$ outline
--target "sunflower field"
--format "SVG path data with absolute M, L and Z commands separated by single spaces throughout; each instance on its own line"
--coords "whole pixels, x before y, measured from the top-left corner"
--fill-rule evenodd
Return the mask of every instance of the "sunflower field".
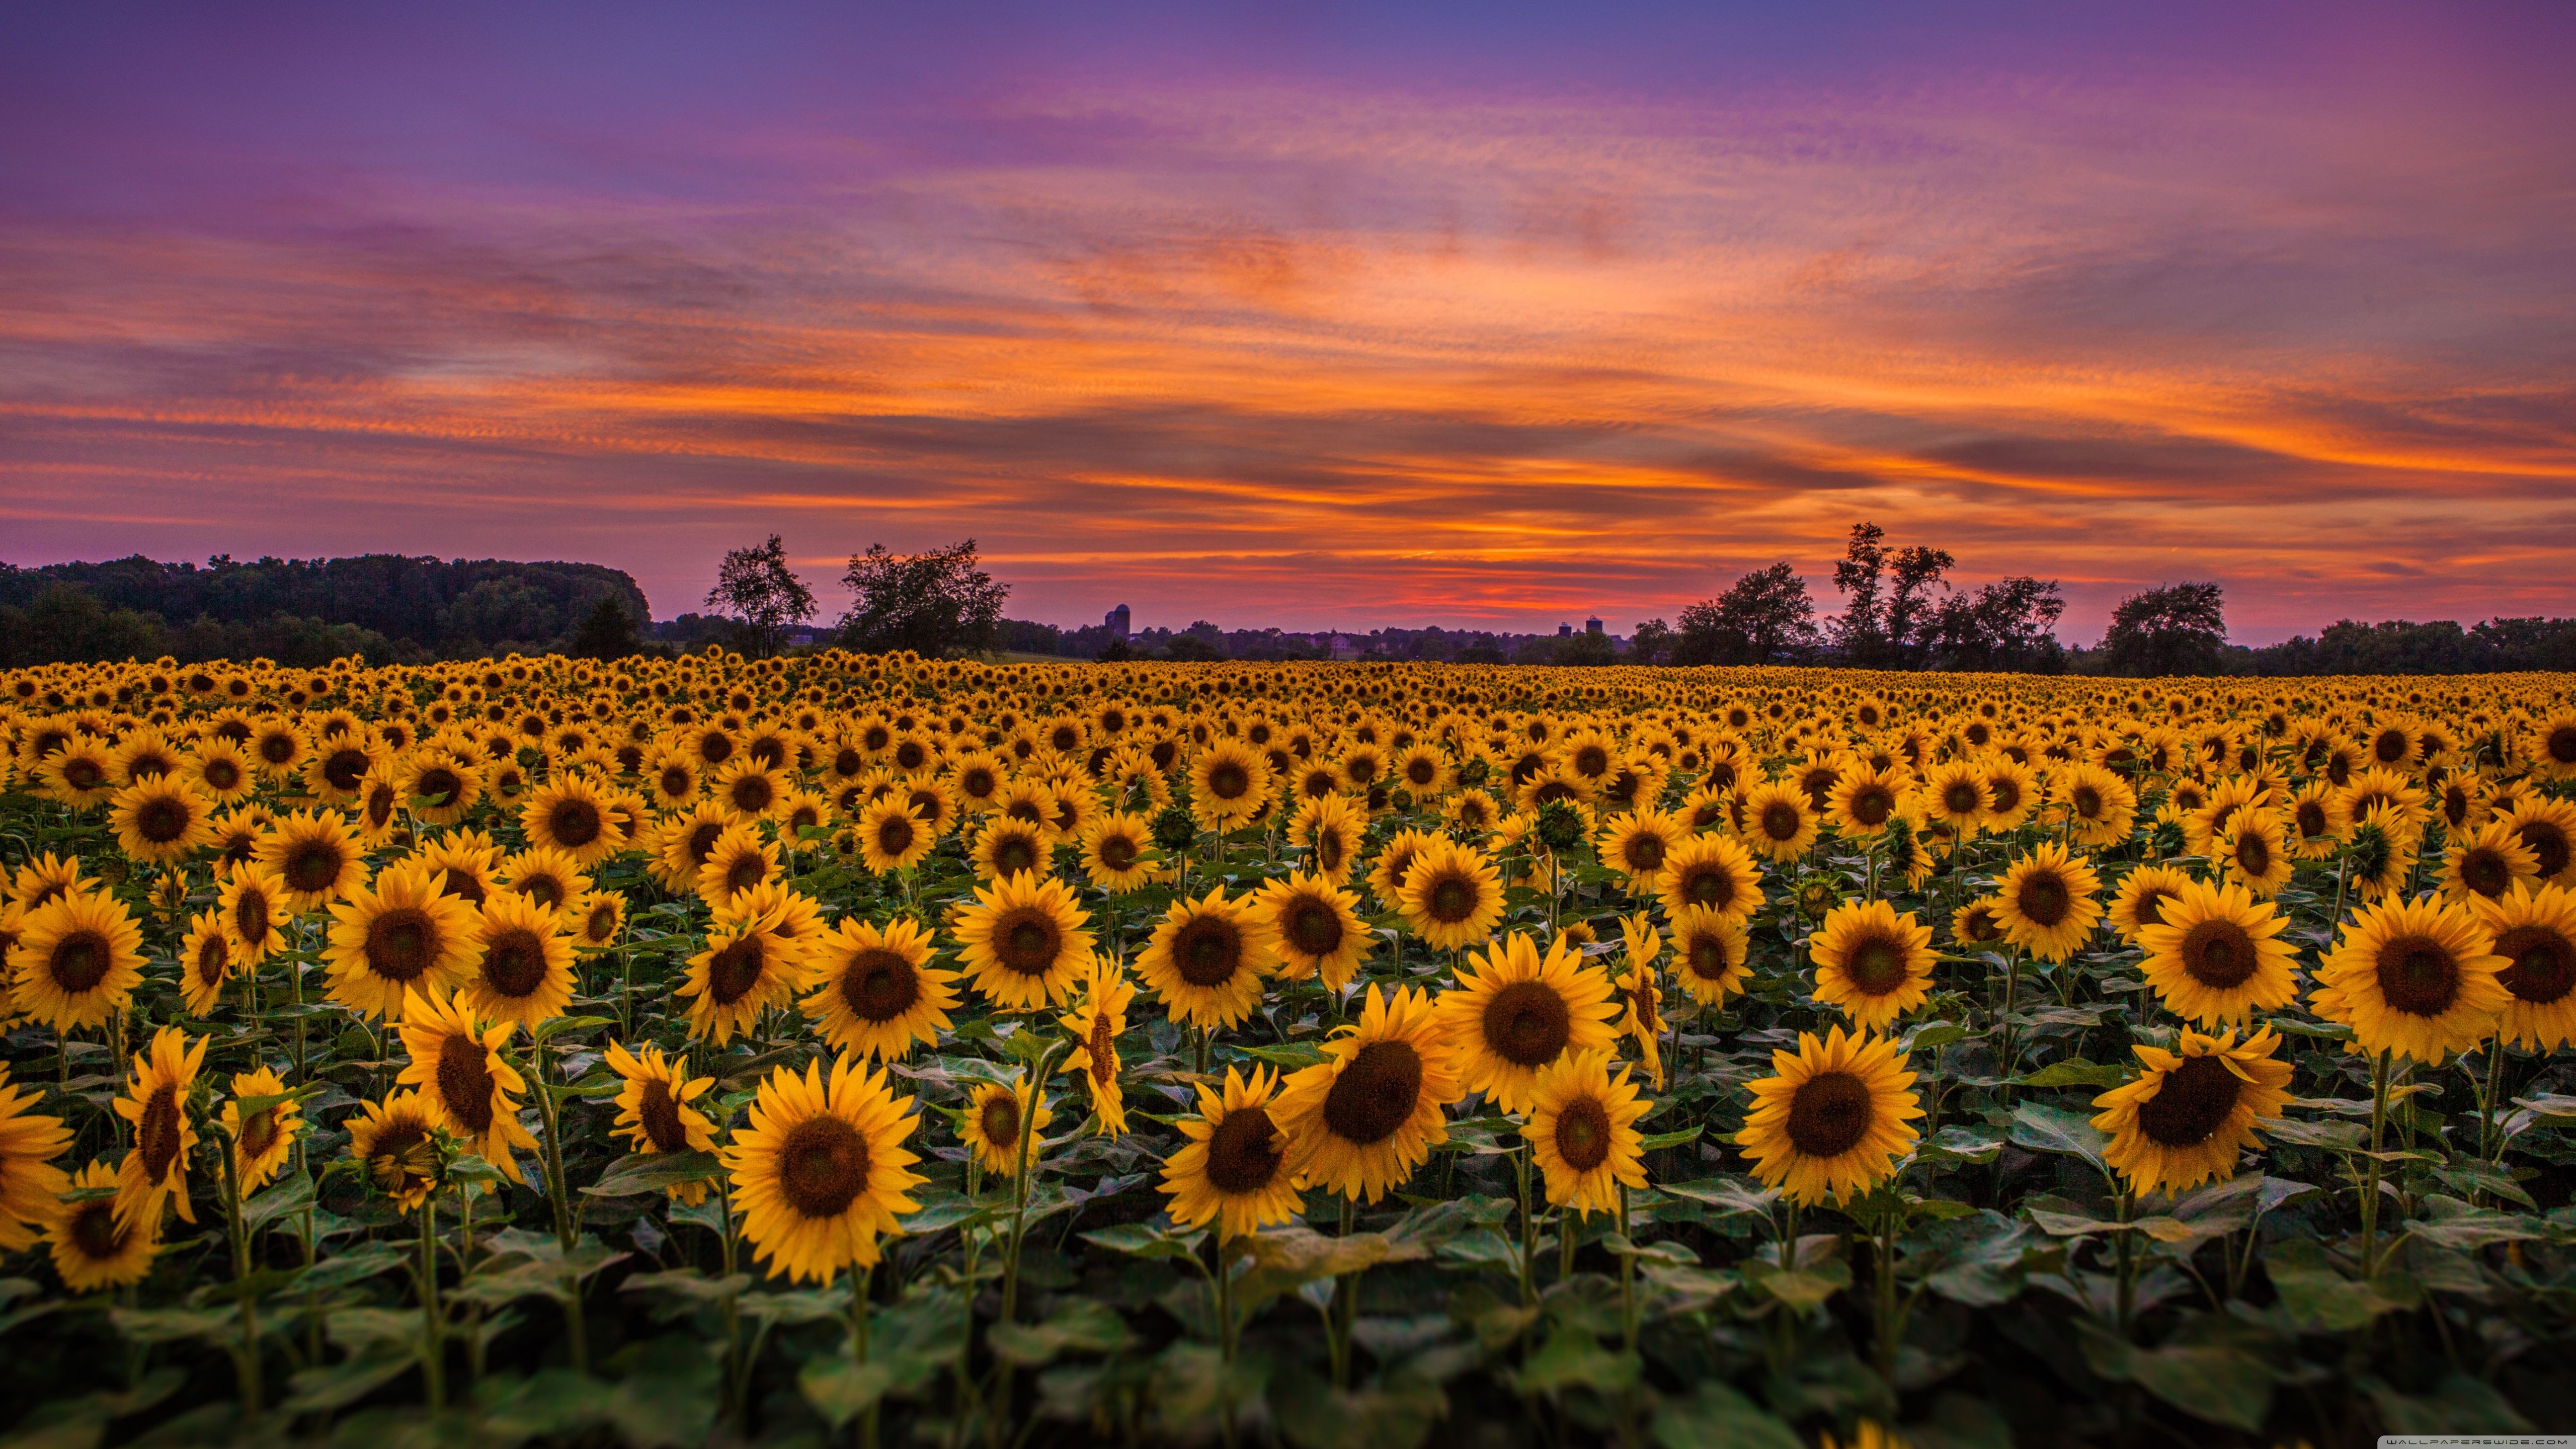
M 676 660 L 509 659 L 400 668 L 79 664 L 0 675 L 0 1436 L 14 1444 L 1101 1444 L 1850 1446 L 2353 1445 L 2382 1434 L 2576 1429 L 2576 680 L 2553 676 L 2134 682 L 1809 671 L 956 662 L 838 653 L 755 661 L 713 651 Z

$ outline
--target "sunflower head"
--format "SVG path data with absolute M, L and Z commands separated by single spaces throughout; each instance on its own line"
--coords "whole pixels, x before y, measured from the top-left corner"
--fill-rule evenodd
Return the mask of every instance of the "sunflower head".
M 1490 1095 L 1507 1113 L 1527 1111 L 1539 1072 L 1570 1052 L 1608 1050 L 1614 1043 L 1619 1004 L 1607 973 L 1589 968 L 1561 936 L 1542 954 L 1527 933 L 1514 932 L 1459 971 L 1459 984 L 1439 997 L 1438 1017 L 1460 1065 L 1464 1087 Z
M 2374 1056 L 2387 1052 L 2437 1066 L 2449 1053 L 2473 1050 L 2493 1034 L 2512 997 L 2500 978 L 2509 961 L 2495 953 L 2492 932 L 2465 905 L 2428 898 L 2414 901 L 2383 901 L 2367 906 L 2345 927 L 2338 945 L 2322 967 L 2310 1005 L 2320 1016 L 2352 1026 L 2357 1047 Z
M 1761 1180 L 1803 1205 L 1846 1201 L 1866 1193 L 1892 1176 L 1895 1160 L 1912 1149 L 1918 1135 L 1909 1122 L 1923 1115 L 1911 1086 L 1915 1078 L 1891 1040 L 1863 1035 L 1848 1036 L 1837 1026 L 1824 1038 L 1801 1032 L 1797 1052 L 1773 1051 L 1775 1075 L 1749 1084 L 1755 1102 L 1737 1139 Z
M 2233 1177 L 2240 1153 L 2258 1144 L 2257 1124 L 2278 1118 L 2288 1102 L 2292 1066 L 2274 1058 L 2281 1040 L 2268 1028 L 2239 1044 L 2232 1030 L 2213 1037 L 2186 1028 L 2173 1052 L 2141 1044 L 2134 1050 L 2144 1070 L 2137 1079 L 2096 1097 L 2093 1125 L 2110 1136 L 2103 1158 L 2139 1191 L 2184 1191 L 2210 1179 Z

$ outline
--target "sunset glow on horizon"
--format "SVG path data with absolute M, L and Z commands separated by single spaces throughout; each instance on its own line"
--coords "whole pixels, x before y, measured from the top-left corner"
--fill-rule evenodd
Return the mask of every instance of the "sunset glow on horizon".
M 1123 601 L 1142 625 L 1540 629 L 1598 612 L 1620 633 L 1786 557 L 1832 602 L 1829 567 L 1854 521 L 1951 550 L 1967 583 L 2015 572 L 2062 580 L 2069 638 L 2090 643 L 2123 593 L 2183 577 L 2224 582 L 2240 643 L 2361 619 L 2576 613 L 2576 107 L 2561 71 L 2576 25 L 2564 8 L 2165 10 L 2137 31 L 2044 8 L 1848 6 L 1757 20 L 1642 8 L 1581 23 L 1532 11 L 1272 16 L 1181 8 L 1102 21 L 1047 7 L 906 18 L 825 12 L 458 10 L 440 17 L 273 10 L 257 24 L 190 10 L 17 14 L 0 25 L 0 560 L 383 552 L 591 560 L 634 573 L 663 617 L 697 607 L 723 550 L 779 532 L 830 610 L 849 553 L 978 538 L 1018 617 L 1083 624 Z

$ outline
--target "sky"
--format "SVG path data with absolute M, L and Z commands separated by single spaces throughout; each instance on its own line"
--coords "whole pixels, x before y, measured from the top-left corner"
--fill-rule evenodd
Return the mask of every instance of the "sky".
M 1962 583 L 2028 573 L 2061 581 L 2069 640 L 2091 642 L 2119 597 L 2168 580 L 2221 581 L 2238 641 L 2264 643 L 2337 620 L 2576 612 L 2576 7 L 2556 4 L 1526 4 L 141 6 L 109 3 L 0 11 L 0 560 L 396 553 L 594 560 L 631 571 L 664 618 L 698 606 L 724 550 L 778 533 L 831 614 L 848 554 L 977 540 L 1016 616 L 1077 625 L 1123 602 L 1145 626 L 1553 628 L 1598 612 L 1620 633 L 1788 558 L 1834 607 L 1829 568 L 1855 521 L 1953 552 Z

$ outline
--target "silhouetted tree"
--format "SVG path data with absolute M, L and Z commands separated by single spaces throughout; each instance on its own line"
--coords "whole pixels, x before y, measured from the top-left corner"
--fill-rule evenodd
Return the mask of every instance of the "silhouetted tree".
M 2016 575 L 1943 599 L 1926 633 L 1927 654 L 1934 667 L 1956 670 L 2056 673 L 2064 671 L 2064 652 L 2053 632 L 2066 607 L 2055 581 Z
M 1847 598 L 1846 607 L 1833 626 L 1833 639 L 1847 664 L 1899 668 L 1920 667 L 1929 648 L 1928 633 L 1935 611 L 1929 599 L 1935 587 L 1946 588 L 1944 576 L 1956 561 L 1946 550 L 1922 546 L 1887 549 L 1882 527 L 1866 521 L 1853 526 L 1845 558 L 1835 565 L 1835 585 Z
M 640 645 L 635 622 L 614 596 L 603 596 L 582 619 L 571 643 L 570 652 L 577 656 L 603 660 L 623 659 L 637 653 Z
M 1629 655 L 1631 663 L 1642 665 L 1660 664 L 1676 645 L 1679 636 L 1665 620 L 1657 618 L 1637 623 L 1632 634 Z
M 976 651 L 990 649 L 999 635 L 1003 604 L 1009 590 L 979 567 L 974 539 L 950 547 L 912 555 L 896 555 L 874 543 L 864 555 L 853 556 L 843 582 L 854 594 L 852 606 L 839 622 L 846 646 L 866 653 L 908 649 L 933 658 L 953 650 Z
M 2116 608 L 2101 647 L 2110 673 L 2135 677 L 2216 673 L 2226 646 L 2222 588 L 2215 582 L 2186 582 L 2155 588 L 2123 600 Z
M 717 581 L 704 603 L 734 618 L 742 629 L 746 651 L 758 656 L 773 654 L 782 646 L 788 627 L 811 618 L 817 609 L 813 596 L 787 563 L 780 535 L 771 534 L 764 545 L 728 551 L 720 567 Z
M 1788 562 L 1784 561 L 1739 578 L 1724 595 L 1688 606 L 1682 611 L 1669 658 L 1677 665 L 1765 663 L 1812 647 L 1818 640 L 1813 604 L 1804 583 Z

